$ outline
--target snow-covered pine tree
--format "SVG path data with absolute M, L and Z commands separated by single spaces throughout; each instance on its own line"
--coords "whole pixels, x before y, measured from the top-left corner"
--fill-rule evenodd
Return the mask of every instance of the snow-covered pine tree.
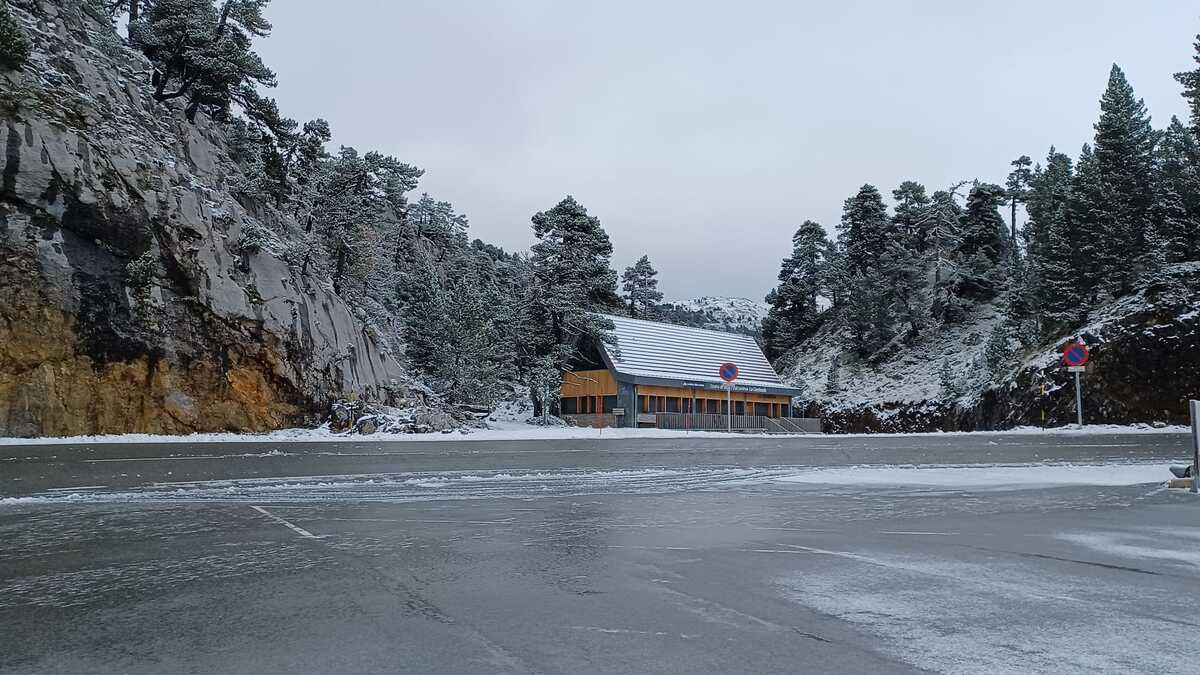
M 1010 343 L 1012 330 L 1006 321 L 1001 321 L 995 325 L 985 346 L 984 353 L 984 362 L 994 377 L 1002 374 L 1005 367 L 1010 364 L 1013 358 L 1015 351 Z
M 890 242 L 887 250 L 880 260 L 881 272 L 887 284 L 891 316 L 901 324 L 893 329 L 907 340 L 915 339 L 928 325 L 931 304 L 927 284 L 927 259 L 911 248 L 911 240 L 897 238 Z
M 938 373 L 943 398 L 951 400 L 955 400 L 962 396 L 962 388 L 960 383 L 958 374 L 953 370 L 950 360 L 947 356 L 941 362 Z
M 869 270 L 874 269 L 881 255 L 886 251 L 893 229 L 880 193 L 873 185 L 865 184 L 856 195 L 846 199 L 839 229 L 839 240 L 843 241 L 846 254 L 847 271 L 850 275 L 863 274 Z
M 569 195 L 550 210 L 535 214 L 532 219 L 534 234 L 539 241 L 532 246 L 532 285 L 527 299 L 529 320 L 527 324 L 533 353 L 540 357 L 549 356 L 561 373 L 586 340 L 607 339 L 611 323 L 596 315 L 596 311 L 609 311 L 623 304 L 616 292 L 616 273 L 609 267 L 612 245 L 598 218 L 588 215 L 587 210 Z
M 317 239 L 324 249 L 325 257 L 316 260 L 309 251 L 304 263 L 327 264 L 335 292 L 340 294 L 347 279 L 363 283 L 378 261 L 380 233 L 379 226 L 389 214 L 393 214 L 404 206 L 404 193 L 415 186 L 421 170 L 374 151 L 361 156 L 354 148 L 342 147 L 337 155 L 324 163 L 317 182 L 312 218 Z
M 907 241 L 907 246 L 919 254 L 924 254 L 928 247 L 929 233 L 927 227 L 929 222 L 925 215 L 931 201 L 924 186 L 917 181 L 903 181 L 898 188 L 891 192 L 895 203 L 894 209 L 893 222 L 897 230 Z
M 986 301 L 995 297 L 1004 284 L 1007 267 L 1008 241 L 1007 228 L 997 208 L 1005 201 L 1005 190 L 997 185 L 977 182 L 969 193 L 961 222 L 961 237 L 956 254 L 962 262 L 956 292 L 964 298 Z
M 440 347 L 439 366 L 434 375 L 444 383 L 448 399 L 453 402 L 489 405 L 494 402 L 504 363 L 500 340 L 502 336 L 497 332 L 495 306 L 490 305 L 478 278 L 458 277 L 450 280 L 447 289 L 444 335 L 445 341 Z
M 1014 263 L 1019 259 L 1019 251 L 1018 216 L 1017 211 L 1018 205 L 1025 202 L 1032 174 L 1031 168 L 1032 162 L 1030 157 L 1023 155 L 1011 162 L 1013 169 L 1008 175 L 1006 182 L 1007 196 L 1010 207 L 1010 220 L 1012 251 Z
M 448 342 L 448 300 L 442 277 L 429 256 L 421 256 L 412 262 L 407 277 L 402 328 L 407 359 L 412 367 L 427 375 L 432 375 L 442 370 Z
M 891 289 L 885 277 L 877 270 L 869 270 L 851 278 L 849 298 L 844 311 L 846 325 L 850 330 L 850 347 L 861 357 L 874 357 L 895 338 L 895 317 L 890 299 Z
M 764 339 L 772 355 L 782 354 L 811 336 L 821 324 L 817 298 L 826 290 L 829 272 L 829 256 L 832 245 L 821 225 L 806 219 L 794 234 L 792 254 L 783 260 L 778 278 L 779 284 L 767 298 L 771 307 L 768 325 L 764 326 Z
M 825 393 L 828 395 L 835 395 L 841 392 L 840 371 L 840 358 L 836 357 L 831 361 L 827 374 Z
M 1069 209 L 1072 192 L 1072 163 L 1069 156 L 1050 147 L 1045 167 L 1038 166 L 1031 179 L 1026 204 L 1028 219 L 1024 234 L 1028 254 L 1024 280 L 1024 297 L 1034 332 L 1044 337 L 1063 329 L 1079 318 L 1081 299 L 1075 255 L 1069 223 Z
M 417 236 L 426 241 L 438 260 L 445 260 L 451 251 L 461 250 L 466 247 L 468 222 L 464 215 L 456 213 L 452 204 L 434 199 L 424 192 L 420 198 L 407 207 L 406 218 L 413 227 Z
M 658 281 L 656 277 L 658 273 L 653 267 L 647 255 L 643 255 L 633 265 L 626 268 L 621 276 L 622 288 L 625 292 L 624 298 L 627 303 L 630 316 L 636 318 L 640 315 L 644 317 L 651 315 L 654 309 L 663 300 L 663 294 L 657 290 Z
M 0 67 L 13 70 L 17 70 L 23 67 L 28 60 L 30 53 L 30 44 L 20 24 L 12 15 L 6 3 L 0 3 Z
M 1194 43 L 1194 52 L 1193 59 L 1198 64 L 1195 69 L 1174 74 L 1175 79 L 1184 86 L 1182 95 L 1188 102 L 1190 113 L 1190 122 L 1194 133 L 1200 136 L 1200 34 L 1198 34 Z
M 275 104 L 266 105 L 257 88 L 275 86 L 275 75 L 251 48 L 253 38 L 269 36 L 271 26 L 262 13 L 269 0 L 223 0 L 218 11 L 211 0 L 155 0 L 143 5 L 139 19 L 130 23 L 130 39 L 155 65 L 152 96 L 157 102 L 185 97 L 188 103 L 184 112 L 191 121 L 200 110 L 219 120 L 228 117 L 235 104 L 249 117 L 268 123 Z
M 1074 271 L 1074 281 L 1080 289 L 1078 298 L 1084 305 L 1094 306 L 1100 297 L 1107 263 L 1112 257 L 1104 249 L 1107 245 L 1103 228 L 1107 216 L 1102 212 L 1106 205 L 1103 186 L 1092 147 L 1085 143 L 1081 150 L 1072 179 L 1066 221 L 1063 232 L 1063 240 L 1072 252 L 1070 269 Z
M 957 201 L 956 192 L 964 185 L 960 183 L 946 190 L 935 191 L 924 213 L 921 228 L 927 232 L 928 250 L 933 260 L 934 276 L 931 304 L 932 314 L 947 323 L 958 323 L 964 318 L 967 304 L 953 292 L 958 280 L 958 266 L 957 252 L 962 236 L 961 228 L 962 210 Z
M 907 326 L 899 329 L 906 338 L 911 339 L 917 336 L 928 323 L 930 304 L 926 275 L 927 258 L 924 254 L 930 239 L 925 213 L 931 204 L 923 185 L 914 181 L 905 181 L 892 193 L 896 202 L 891 231 L 886 248 L 880 259 L 880 270 L 890 286 L 889 300 L 895 317 Z
M 1140 272 L 1136 263 L 1145 255 L 1147 230 L 1150 224 L 1150 211 L 1154 201 L 1154 150 L 1157 138 L 1142 100 L 1136 97 L 1122 70 L 1115 63 L 1111 70 L 1107 88 L 1101 100 L 1101 115 L 1095 126 L 1095 168 L 1100 186 L 1098 207 L 1094 213 L 1098 220 L 1076 223 L 1096 237 L 1104 239 L 1097 262 L 1101 269 L 1105 286 L 1114 297 L 1131 292 Z
M 1174 116 L 1156 148 L 1155 198 L 1151 216 L 1155 236 L 1166 248 L 1164 262 L 1200 259 L 1200 149 L 1195 135 Z

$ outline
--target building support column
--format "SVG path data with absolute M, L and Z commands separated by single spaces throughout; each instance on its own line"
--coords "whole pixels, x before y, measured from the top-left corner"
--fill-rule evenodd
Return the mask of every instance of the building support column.
M 638 402 L 636 386 L 632 383 L 618 381 L 617 406 L 625 408 L 625 415 L 620 419 L 619 426 L 626 427 L 635 428 L 639 425 L 637 421 L 641 411 Z

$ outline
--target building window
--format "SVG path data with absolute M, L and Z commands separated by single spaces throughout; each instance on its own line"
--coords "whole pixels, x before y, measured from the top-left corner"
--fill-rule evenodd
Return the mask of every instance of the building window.
M 735 401 L 735 410 L 734 414 L 739 415 L 746 415 L 746 401 Z
M 573 397 L 565 397 L 560 399 L 560 412 L 563 414 L 576 414 L 578 409 L 577 406 L 577 399 Z
M 754 406 L 754 414 L 760 416 L 768 416 L 768 405 L 765 403 L 755 403 Z
M 617 396 L 615 395 L 603 396 L 603 412 L 606 414 L 611 414 L 617 406 Z
M 679 404 L 680 399 L 676 397 L 667 397 L 666 400 L 666 412 L 673 413 L 677 413 L 681 412 Z

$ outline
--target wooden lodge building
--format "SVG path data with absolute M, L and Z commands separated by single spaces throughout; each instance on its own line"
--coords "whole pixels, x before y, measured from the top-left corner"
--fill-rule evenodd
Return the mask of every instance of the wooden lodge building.
M 614 325 L 615 344 L 597 344 L 583 354 L 580 364 L 564 375 L 560 395 L 560 414 L 582 426 L 657 426 L 667 428 L 725 429 L 730 423 L 735 429 L 777 431 L 800 431 L 792 417 L 791 398 L 801 393 L 798 389 L 784 385 L 753 338 L 749 336 L 616 316 L 606 316 Z M 740 373 L 728 395 L 718 371 L 722 363 L 736 363 Z M 731 398 L 733 418 L 725 417 Z

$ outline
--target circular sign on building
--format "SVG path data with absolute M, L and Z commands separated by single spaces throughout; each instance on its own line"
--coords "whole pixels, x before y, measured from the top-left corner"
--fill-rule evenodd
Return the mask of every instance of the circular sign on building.
M 1083 366 L 1089 361 L 1089 348 L 1082 342 L 1070 343 L 1063 349 L 1062 356 L 1063 361 L 1066 365 L 1076 367 Z
M 719 375 L 722 380 L 726 382 L 732 382 L 737 379 L 739 372 L 737 365 L 731 362 L 728 362 L 721 365 L 719 369 Z

